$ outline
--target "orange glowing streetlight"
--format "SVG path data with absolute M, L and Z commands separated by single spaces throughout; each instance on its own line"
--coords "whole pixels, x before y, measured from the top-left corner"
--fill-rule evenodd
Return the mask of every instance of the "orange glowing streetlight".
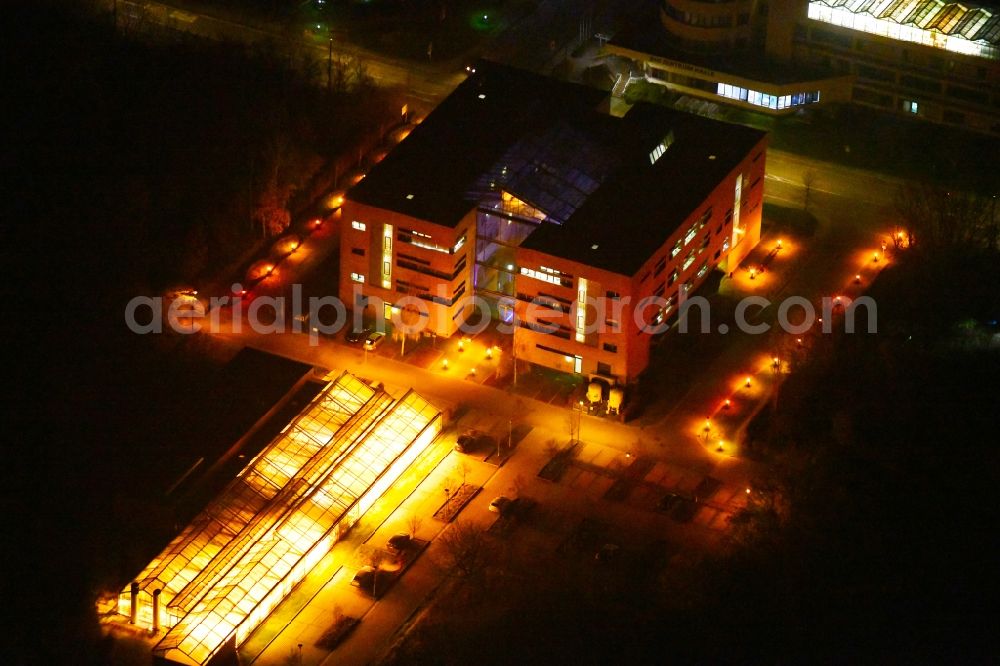
M 711 430 L 711 426 L 710 419 L 706 417 L 703 429 L 703 430 L 707 432 Z
M 752 384 L 751 379 L 748 375 L 745 379 L 745 386 L 746 388 L 750 388 Z
M 724 450 L 724 443 L 723 439 L 718 441 L 717 450 L 719 452 L 723 452 Z
M 860 284 L 861 282 L 861 276 L 860 274 L 856 274 L 854 277 L 854 283 L 856 284 Z
M 448 370 L 449 366 L 449 362 L 447 358 L 444 358 L 441 365 L 443 370 Z
M 724 402 L 723 407 L 723 409 L 727 409 L 726 410 L 730 409 L 731 405 L 731 400 L 727 398 Z
M 487 347 L 485 354 L 487 360 L 492 360 L 493 356 L 493 348 L 491 347 Z
M 464 339 L 460 339 L 458 342 L 457 349 L 460 352 L 464 352 Z
M 879 259 L 879 254 L 878 252 L 874 252 L 873 255 L 873 263 L 878 263 Z
M 783 245 L 783 243 L 781 239 L 778 239 L 776 245 L 777 249 L 782 249 Z
M 754 280 L 756 275 L 756 268 L 751 267 L 749 270 L 749 278 L 750 280 Z
M 312 223 L 313 227 L 317 229 L 321 227 L 323 222 L 321 218 L 317 218 L 312 221 Z

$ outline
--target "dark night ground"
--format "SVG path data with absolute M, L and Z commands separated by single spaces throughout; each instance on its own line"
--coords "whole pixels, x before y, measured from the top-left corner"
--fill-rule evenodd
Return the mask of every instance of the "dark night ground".
M 976 261 L 964 254 L 954 261 L 916 261 L 886 273 L 877 288 L 883 334 L 839 340 L 785 386 L 780 412 L 758 427 L 760 455 L 771 464 L 779 512 L 752 512 L 727 556 L 673 572 L 664 583 L 635 570 L 624 577 L 642 584 L 625 586 L 610 599 L 589 589 L 586 575 L 528 566 L 524 578 L 504 580 L 506 606 L 482 616 L 463 608 L 447 623 L 418 634 L 409 663 L 500 663 L 843 660 L 983 662 L 997 659 L 991 641 L 998 622 L 994 598 L 997 480 L 998 353 L 975 348 L 975 330 L 958 322 L 997 319 L 1000 263 L 994 254 Z M 187 393 L 190 357 L 173 358 L 136 341 L 120 324 L 123 288 L 137 280 L 103 245 L 103 209 L 90 203 L 115 197 L 115 184 L 87 141 L 88 125 L 63 93 L 66 62 L 28 55 L 51 48 L 45 30 L 21 35 L 18 63 L 31 86 L 13 85 L 16 121 L 6 127 L 4 171 L 13 191 L 5 197 L 6 267 L 7 418 L 4 553 L 14 558 L 2 578 L 6 630 L 0 644 L 0 663 L 102 664 L 104 654 L 91 612 L 93 591 L 109 578 L 131 576 L 119 556 L 106 553 L 136 509 L 129 501 L 139 481 L 127 448 L 146 446 L 134 424 L 156 422 L 148 397 Z

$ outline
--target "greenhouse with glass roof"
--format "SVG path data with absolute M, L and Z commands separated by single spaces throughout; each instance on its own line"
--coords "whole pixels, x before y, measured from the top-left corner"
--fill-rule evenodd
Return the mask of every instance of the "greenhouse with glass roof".
M 119 595 L 118 612 L 131 623 L 162 636 L 153 649 L 154 657 L 169 663 L 205 664 L 227 647 L 239 646 L 332 547 L 433 441 L 442 428 L 442 414 L 423 398 L 411 391 L 397 399 L 346 372 L 324 389 Z

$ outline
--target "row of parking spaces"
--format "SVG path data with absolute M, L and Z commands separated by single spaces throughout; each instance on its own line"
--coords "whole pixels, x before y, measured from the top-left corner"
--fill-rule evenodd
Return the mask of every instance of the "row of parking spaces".
M 649 466 L 641 465 L 631 456 L 599 446 L 582 444 L 568 469 L 561 478 L 560 485 L 585 493 L 589 496 L 622 501 L 630 507 L 663 513 L 678 522 L 689 522 L 716 530 L 727 530 L 729 517 L 746 504 L 745 490 L 725 485 L 715 479 L 685 468 L 658 461 Z M 627 486 L 619 493 L 614 493 L 618 485 Z M 638 470 L 634 477 L 629 477 L 629 470 Z

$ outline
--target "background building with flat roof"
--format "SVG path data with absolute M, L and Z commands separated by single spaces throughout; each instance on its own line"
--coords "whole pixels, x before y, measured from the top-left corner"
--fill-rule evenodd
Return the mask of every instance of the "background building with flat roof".
M 475 294 L 488 303 L 493 316 L 516 325 L 513 344 L 518 357 L 547 367 L 624 382 L 633 381 L 647 364 L 652 327 L 665 321 L 716 266 L 732 271 L 759 240 L 766 141 L 764 132 L 651 105 L 638 104 L 619 119 L 602 111 L 607 96 L 600 91 L 485 62 L 363 180 L 347 193 L 342 216 L 341 295 L 350 300 L 356 287 L 366 297 L 379 296 L 387 315 L 407 297 L 414 297 L 433 334 L 452 336 L 474 309 L 468 297 Z M 655 300 L 639 308 L 642 299 Z
M 657 19 L 623 30 L 606 45 L 607 51 L 636 61 L 639 75 L 686 95 L 775 115 L 832 102 L 847 102 L 1000 135 L 1000 8 L 984 2 L 962 3 L 934 0 L 776 0 L 712 2 L 697 0 L 660 0 Z

